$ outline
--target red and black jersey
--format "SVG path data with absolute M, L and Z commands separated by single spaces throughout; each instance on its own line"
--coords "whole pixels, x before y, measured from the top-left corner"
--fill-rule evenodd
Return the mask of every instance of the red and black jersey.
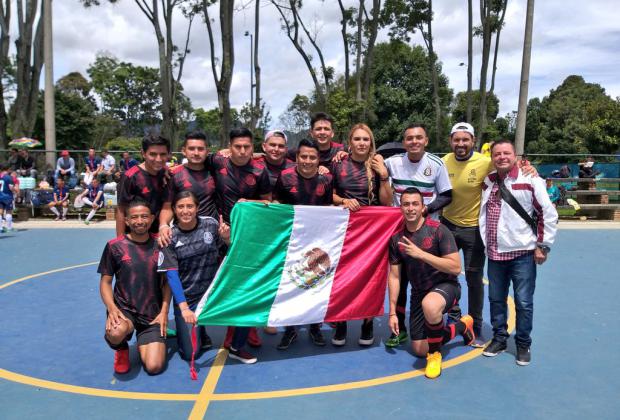
M 315 176 L 309 179 L 302 177 L 297 171 L 296 166 L 282 171 L 275 185 L 273 192 L 273 199 L 285 204 L 298 205 L 331 205 L 333 201 L 333 197 L 332 178 L 331 174 L 321 175 L 317 173 Z
M 338 151 L 344 151 L 344 145 L 339 143 L 331 142 L 330 144 L 330 148 L 326 150 L 319 150 L 319 157 L 320 165 L 326 167 L 331 170 L 332 164 L 332 160 L 335 156 Z M 297 161 L 296 160 L 297 149 L 288 149 L 287 157 L 293 161 Z
M 118 203 L 122 206 L 127 206 L 133 199 L 140 198 L 147 202 L 152 213 L 155 217 L 151 231 L 157 231 L 158 217 L 164 201 L 167 195 L 167 190 L 164 184 L 164 170 L 160 171 L 157 175 L 151 175 L 145 170 L 138 166 L 135 166 L 124 172 L 121 178 L 118 196 Z
M 98 269 L 98 273 L 115 277 L 114 289 L 113 293 L 114 301 L 118 308 L 131 314 L 140 324 L 149 324 L 161 311 L 163 296 L 162 290 L 164 283 L 163 277 L 157 271 L 159 252 L 159 246 L 152 235 L 145 243 L 134 242 L 124 235 L 108 242 L 104 249 Z
M 440 271 L 430 265 L 412 257 L 406 254 L 398 244 L 402 237 L 405 236 L 421 249 L 433 255 L 441 257 L 458 251 L 453 235 L 447 227 L 430 218 L 426 218 L 425 222 L 420 229 L 412 233 L 405 228 L 391 237 L 389 247 L 389 258 L 392 265 L 401 264 L 401 276 L 406 276 L 412 287 L 412 295 L 422 295 L 438 284 L 449 282 L 458 285 L 457 277 Z
M 264 165 L 258 161 L 254 160 L 250 160 L 246 165 L 241 166 L 237 166 L 228 158 L 215 154 L 208 157 L 208 163 L 215 178 L 217 207 L 225 222 L 230 223 L 230 214 L 235 203 L 241 198 L 253 200 L 260 199 L 260 196 L 271 192 L 271 188 L 268 173 Z
M 295 162 L 287 158 L 285 158 L 284 162 L 280 165 L 274 165 L 268 162 L 264 157 L 261 157 L 255 160 L 261 164 L 264 165 L 267 170 L 269 177 L 272 190 L 280 174 L 284 169 L 285 169 L 297 166 Z
M 334 190 L 340 197 L 348 199 L 356 199 L 362 206 L 373 205 L 380 205 L 379 198 L 379 193 L 380 177 L 373 171 L 373 176 L 371 182 L 373 195 L 372 202 L 370 202 L 368 178 L 365 163 L 355 161 L 349 157 L 337 163 L 334 163 L 332 167 L 332 173 L 334 181 Z
M 218 214 L 215 202 L 215 182 L 214 178 L 207 167 L 199 171 L 191 169 L 183 165 L 179 165 L 172 169 L 172 175 L 168 185 L 168 194 L 165 202 L 173 202 L 176 195 L 181 191 L 188 190 L 192 192 L 197 198 L 199 202 L 198 212 L 198 216 L 205 216 L 212 217 L 217 220 Z

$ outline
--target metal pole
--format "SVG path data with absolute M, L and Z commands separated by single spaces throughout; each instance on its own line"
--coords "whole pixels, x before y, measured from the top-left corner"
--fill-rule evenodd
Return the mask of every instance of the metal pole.
M 515 140 L 516 154 L 521 157 L 524 152 L 525 132 L 527 112 L 527 105 L 529 81 L 529 76 L 531 53 L 534 9 L 534 0 L 527 0 L 526 20 L 522 63 L 520 88 L 519 97 Z
M 250 108 L 252 109 L 254 101 L 254 71 L 253 56 L 254 58 L 253 49 L 253 34 L 251 33 L 249 34 L 250 38 L 250 59 L 251 77 L 251 81 L 250 85 L 251 87 L 250 91 L 251 93 Z
M 55 109 L 54 92 L 53 69 L 53 48 L 52 25 L 52 0 L 44 0 L 44 9 L 43 13 L 44 25 L 44 52 L 45 74 L 44 108 L 45 128 L 45 146 L 46 150 L 56 150 L 55 123 Z M 48 152 L 46 155 L 46 164 L 53 169 L 55 167 L 56 157 L 55 152 Z

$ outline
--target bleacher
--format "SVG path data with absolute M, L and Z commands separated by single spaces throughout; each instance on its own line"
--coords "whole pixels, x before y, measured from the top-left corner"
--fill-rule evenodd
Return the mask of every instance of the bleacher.
M 563 186 L 565 190 L 565 198 L 573 198 L 579 205 L 580 209 L 576 211 L 575 216 L 605 220 L 620 221 L 620 203 L 618 199 L 620 195 L 620 178 L 547 178 L 553 180 L 558 187 Z M 557 208 L 566 211 L 574 208 L 573 206 L 564 203 Z

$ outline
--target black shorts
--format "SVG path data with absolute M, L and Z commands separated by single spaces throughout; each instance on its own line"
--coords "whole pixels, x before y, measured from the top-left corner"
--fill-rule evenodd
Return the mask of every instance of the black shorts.
M 425 322 L 424 313 L 422 307 L 422 301 L 427 294 L 431 292 L 435 292 L 441 294 L 447 303 L 443 311 L 444 314 L 448 312 L 452 307 L 458 303 L 461 294 L 460 287 L 458 284 L 450 282 L 445 282 L 437 285 L 420 295 L 412 295 L 410 299 L 410 310 L 409 319 L 410 323 L 409 328 L 411 340 L 422 340 L 427 338 L 425 328 Z
M 161 336 L 160 325 L 161 324 L 157 323 L 150 325 L 136 322 L 135 317 L 129 312 L 121 310 L 124 316 L 133 324 L 136 333 L 137 343 L 138 347 L 144 345 L 154 342 L 166 343 L 165 338 Z M 110 347 L 115 350 L 124 347 L 124 343 L 116 345 L 113 344 L 108 341 L 107 335 L 104 335 L 104 338 Z M 127 343 L 133 336 L 133 331 L 124 338 Z M 106 311 L 106 319 L 108 315 Z

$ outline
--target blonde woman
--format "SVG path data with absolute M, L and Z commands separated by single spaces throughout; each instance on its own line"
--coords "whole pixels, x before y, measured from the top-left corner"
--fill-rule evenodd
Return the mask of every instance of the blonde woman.
M 356 124 L 351 129 L 348 137 L 349 155 L 340 162 L 332 164 L 334 184 L 333 203 L 344 207 L 352 211 L 358 211 L 362 206 L 375 205 L 391 206 L 392 200 L 392 190 L 389 183 L 388 172 L 380 155 L 376 154 L 376 150 L 373 133 L 366 124 Z M 361 335 L 357 343 L 363 346 L 369 346 L 374 343 L 373 320 L 370 318 L 363 321 Z M 343 346 L 346 342 L 347 326 L 346 322 L 338 322 L 336 326 L 336 331 L 331 341 L 334 346 Z

